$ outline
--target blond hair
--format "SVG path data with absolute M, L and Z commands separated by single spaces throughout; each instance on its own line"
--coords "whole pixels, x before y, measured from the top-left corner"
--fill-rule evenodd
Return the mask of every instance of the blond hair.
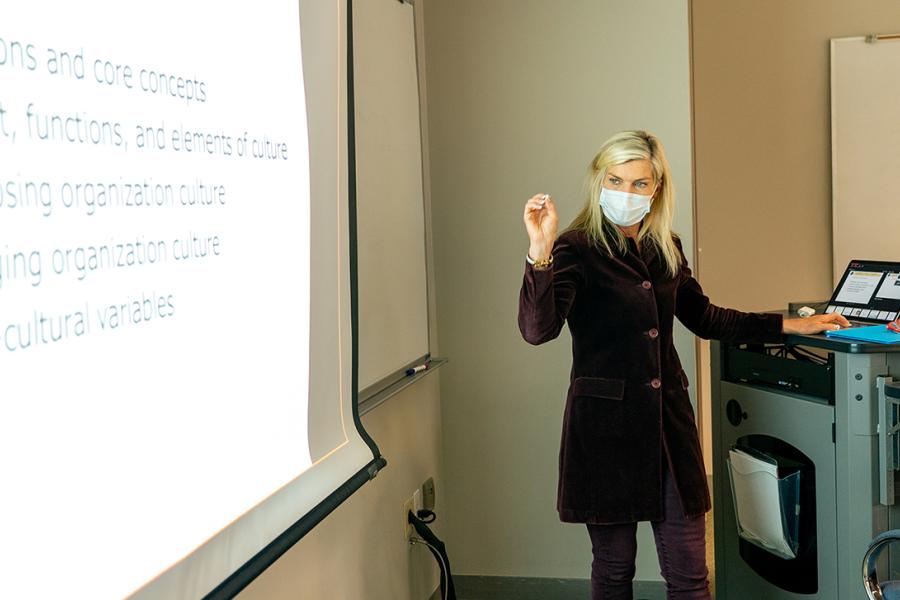
M 617 133 L 605 142 L 590 164 L 585 184 L 587 200 L 583 208 L 565 231 L 578 230 L 584 232 L 594 246 L 612 255 L 614 246 L 622 255 L 628 251 L 626 238 L 619 228 L 606 218 L 599 202 L 599 194 L 609 166 L 621 164 L 634 160 L 646 159 L 651 163 L 656 190 L 650 212 L 644 218 L 637 236 L 638 244 L 649 240 L 658 249 L 666 264 L 668 273 L 674 278 L 681 268 L 681 256 L 673 240 L 672 222 L 674 214 L 674 189 L 668 163 L 661 142 L 654 136 L 644 131 L 637 130 Z

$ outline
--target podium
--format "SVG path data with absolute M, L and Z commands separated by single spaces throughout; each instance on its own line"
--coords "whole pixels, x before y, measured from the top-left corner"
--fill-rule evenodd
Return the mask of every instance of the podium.
M 711 342 L 712 372 L 713 486 L 716 599 L 743 600 L 747 598 L 849 600 L 866 598 L 862 583 L 862 559 L 874 536 L 900 526 L 900 496 L 895 501 L 894 487 L 900 462 L 900 397 L 894 396 L 895 382 L 900 382 L 900 345 L 867 344 L 829 338 L 823 335 L 787 335 L 782 344 L 739 344 Z M 900 557 L 883 553 L 878 570 L 887 579 L 900 579 Z

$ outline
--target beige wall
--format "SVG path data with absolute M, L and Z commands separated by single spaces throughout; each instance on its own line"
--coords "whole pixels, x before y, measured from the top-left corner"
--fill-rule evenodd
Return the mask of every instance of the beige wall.
M 827 300 L 832 290 L 829 38 L 900 31 L 900 6 L 896 0 L 867 0 L 861 3 L 839 0 L 691 0 L 693 103 L 694 110 L 696 234 L 698 250 L 697 272 L 702 285 L 714 303 L 745 310 L 786 309 L 789 301 Z M 709 416 L 708 358 L 701 358 L 703 389 L 699 412 Z M 704 421 L 704 449 L 709 457 L 709 423 Z
M 831 248 L 831 185 L 829 38 L 900 31 L 900 6 L 896 0 L 867 0 L 859 3 L 842 0 L 695 0 L 691 2 L 698 260 L 702 284 L 715 303 L 749 310 L 786 309 L 788 301 L 827 299 L 832 289 Z
M 378 444 L 389 465 L 362 487 L 237 596 L 241 600 L 426 600 L 438 585 L 439 577 L 435 562 L 428 549 L 420 545 L 408 546 L 402 536 L 402 503 L 428 477 L 435 477 L 437 521 L 430 526 L 440 538 L 446 535 L 448 524 L 445 496 L 446 480 L 443 474 L 439 392 L 441 371 L 437 371 L 412 385 L 362 417 L 362 423 Z
M 692 252 L 688 18 L 687 1 L 505 0 L 428 0 L 425 18 L 437 311 L 442 353 L 453 360 L 442 373 L 442 400 L 450 526 L 447 539 L 457 574 L 588 578 L 591 550 L 584 525 L 560 524 L 555 508 L 559 438 L 571 357 L 568 334 L 537 349 L 522 341 L 516 325 L 517 301 L 528 243 L 521 218 L 525 199 L 540 190 L 555 194 L 563 223 L 569 222 L 583 201 L 581 187 L 587 165 L 603 140 L 620 129 L 644 128 L 657 133 L 666 145 L 680 199 L 675 227 L 685 236 L 688 255 Z M 659 580 L 659 569 L 649 527 L 641 525 L 637 579 Z M 693 339 L 680 332 L 677 346 L 690 374 L 694 369 Z

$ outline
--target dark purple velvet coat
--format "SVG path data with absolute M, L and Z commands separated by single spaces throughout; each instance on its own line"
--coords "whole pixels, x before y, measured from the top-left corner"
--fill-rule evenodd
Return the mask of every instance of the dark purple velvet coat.
M 675 241 L 684 262 L 678 276 L 672 279 L 654 245 L 645 242 L 640 250 L 630 238 L 628 254 L 613 257 L 589 245 L 585 233 L 569 231 L 561 235 L 554 246 L 552 269 L 536 270 L 527 263 L 520 295 L 518 322 L 524 340 L 536 345 L 557 338 L 565 321 L 571 332 L 573 359 L 562 429 L 557 504 L 560 521 L 582 523 L 620 523 L 663 519 L 662 461 L 669 461 L 686 517 L 701 515 L 710 509 L 710 498 L 686 376 L 672 341 L 674 316 L 701 338 L 748 342 L 777 341 L 781 340 L 782 315 L 745 313 L 712 305 L 687 266 L 679 240 Z

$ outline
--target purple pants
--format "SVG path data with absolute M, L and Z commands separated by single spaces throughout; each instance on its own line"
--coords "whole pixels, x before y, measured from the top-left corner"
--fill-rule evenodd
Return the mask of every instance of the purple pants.
M 670 473 L 666 470 L 664 476 L 664 519 L 660 521 L 651 521 L 662 575 L 666 582 L 667 600 L 711 600 L 706 562 L 705 523 L 704 515 L 689 520 L 684 517 L 680 500 Z M 635 574 L 636 542 L 637 523 L 608 525 L 586 524 L 591 538 L 593 557 L 591 576 L 592 600 L 633 600 L 632 580 Z

